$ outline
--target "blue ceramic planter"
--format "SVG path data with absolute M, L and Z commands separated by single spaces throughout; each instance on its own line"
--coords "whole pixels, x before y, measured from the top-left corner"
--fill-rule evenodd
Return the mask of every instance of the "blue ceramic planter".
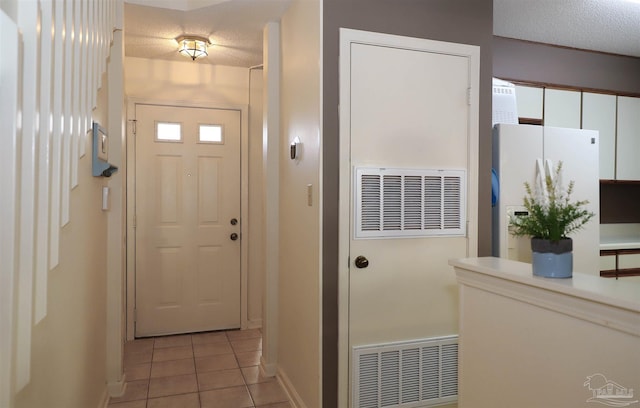
M 571 278 L 573 267 L 572 242 L 569 237 L 558 242 L 551 242 L 551 241 L 533 238 L 531 242 L 532 250 L 532 257 L 533 275 L 548 278 Z

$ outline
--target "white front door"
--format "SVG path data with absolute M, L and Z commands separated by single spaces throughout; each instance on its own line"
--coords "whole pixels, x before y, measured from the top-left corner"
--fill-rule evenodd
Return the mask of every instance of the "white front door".
M 472 62 L 468 52 L 472 47 L 369 33 L 355 32 L 355 41 L 341 41 L 341 60 L 345 58 L 341 71 L 341 182 L 351 187 L 341 190 L 341 214 L 348 214 L 348 225 L 341 223 L 341 256 L 348 256 L 339 263 L 345 266 L 348 306 L 348 346 L 349 362 L 354 347 L 428 338 L 456 334 L 458 330 L 458 299 L 455 275 L 448 263 L 449 259 L 476 255 L 477 191 L 477 108 L 472 102 L 477 91 L 477 61 Z M 450 171 L 459 184 L 450 190 L 447 186 Z M 438 191 L 453 192 L 441 196 Z M 448 230 L 452 222 L 459 225 Z M 459 204 L 462 212 L 454 213 Z M 362 174 L 371 174 L 364 180 Z M 355 374 L 352 366 L 348 373 Z
M 136 104 L 136 111 L 136 274 L 136 337 L 232 328 L 240 328 L 240 112 L 236 110 L 179 107 Z

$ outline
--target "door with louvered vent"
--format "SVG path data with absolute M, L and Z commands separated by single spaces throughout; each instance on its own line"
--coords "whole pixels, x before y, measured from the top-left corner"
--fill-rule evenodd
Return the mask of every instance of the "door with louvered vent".
M 348 168 L 350 190 L 349 205 L 349 350 L 363 346 L 458 334 L 458 299 L 455 275 L 448 263 L 449 259 L 476 255 L 477 190 L 477 106 L 472 107 L 472 86 L 477 83 L 477 68 L 465 52 L 449 52 L 448 44 L 424 40 L 426 51 L 414 41 L 410 47 L 380 46 L 364 41 L 355 41 L 349 44 L 349 70 L 341 100 L 341 120 L 348 134 L 349 159 Z

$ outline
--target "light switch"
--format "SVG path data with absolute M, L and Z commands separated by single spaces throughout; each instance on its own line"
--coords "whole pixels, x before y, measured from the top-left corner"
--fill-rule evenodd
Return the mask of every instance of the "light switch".
M 105 211 L 109 209 L 109 187 L 105 186 L 103 186 L 102 191 L 102 210 Z

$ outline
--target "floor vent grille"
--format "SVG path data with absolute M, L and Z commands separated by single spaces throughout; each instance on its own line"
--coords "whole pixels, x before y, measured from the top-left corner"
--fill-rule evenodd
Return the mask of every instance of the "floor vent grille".
M 353 351 L 354 380 L 353 395 L 354 407 L 361 408 L 400 407 L 405 408 L 434 406 L 457 401 L 458 387 L 458 336 L 447 336 L 414 341 L 356 347 Z

